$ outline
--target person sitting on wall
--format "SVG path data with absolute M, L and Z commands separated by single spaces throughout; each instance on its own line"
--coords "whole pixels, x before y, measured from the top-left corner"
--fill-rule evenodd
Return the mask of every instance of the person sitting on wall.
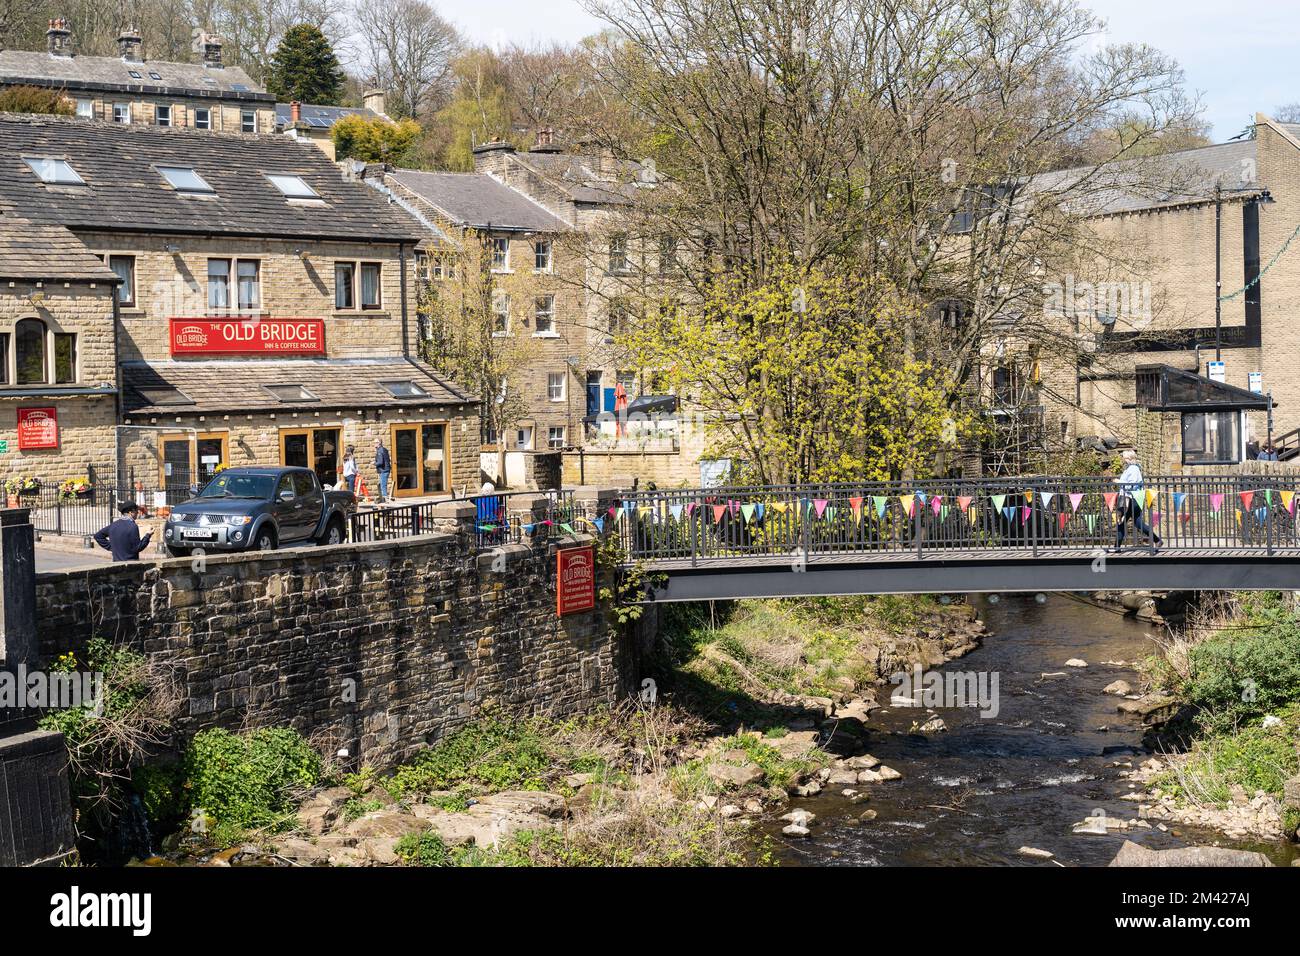
M 147 533 L 141 538 L 137 521 L 140 509 L 134 502 L 126 502 L 119 505 L 120 517 L 102 529 L 93 536 L 97 544 L 110 551 L 115 562 L 138 560 L 141 553 L 147 549 L 153 532 Z
M 1275 462 L 1279 460 L 1278 455 L 1273 445 L 1270 442 L 1265 444 L 1258 454 L 1255 460 L 1266 462 Z

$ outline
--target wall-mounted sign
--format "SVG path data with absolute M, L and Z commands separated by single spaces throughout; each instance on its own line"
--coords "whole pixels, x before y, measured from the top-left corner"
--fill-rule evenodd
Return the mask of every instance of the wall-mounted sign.
M 0 439 L 0 454 L 7 454 L 9 450 L 9 443 L 7 439 Z
M 1210 361 L 1206 363 L 1207 365 L 1207 377 L 1216 382 L 1222 383 L 1226 383 L 1226 364 L 1222 361 Z
M 584 547 L 557 550 L 557 612 L 559 616 L 592 609 L 595 605 L 595 579 L 594 546 L 588 545 Z
M 18 446 L 20 450 L 32 450 L 59 449 L 59 437 L 56 407 L 41 407 L 39 408 L 18 408 L 17 415 Z
M 1248 372 L 1248 383 L 1249 391 L 1258 394 L 1263 394 L 1262 376 L 1262 372 Z
M 322 319 L 302 318 L 243 318 L 221 319 L 171 317 L 170 322 L 170 350 L 172 355 L 325 355 L 324 324 Z

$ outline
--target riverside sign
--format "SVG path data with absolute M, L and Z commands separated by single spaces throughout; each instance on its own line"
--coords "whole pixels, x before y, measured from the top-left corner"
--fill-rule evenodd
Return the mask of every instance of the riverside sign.
M 251 317 L 222 319 L 171 317 L 170 322 L 170 351 L 172 355 L 325 355 L 324 321 L 312 318 L 271 318 Z
M 592 544 L 582 547 L 557 550 L 557 614 L 562 617 L 569 614 L 592 609 L 595 605 L 595 583 L 594 550 Z

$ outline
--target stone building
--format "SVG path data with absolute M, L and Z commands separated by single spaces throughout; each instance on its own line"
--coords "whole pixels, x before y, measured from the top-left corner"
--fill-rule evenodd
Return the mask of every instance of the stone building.
M 336 158 L 335 148 L 332 136 L 333 127 L 341 119 L 351 116 L 359 116 L 367 120 L 391 121 L 386 112 L 384 91 L 371 89 L 364 94 L 362 107 L 331 106 L 300 103 L 277 103 L 275 109 L 275 130 L 297 139 L 310 141 L 321 149 L 331 160 Z
M 528 341 L 515 352 L 523 367 L 507 378 L 507 388 L 521 391 L 528 411 L 508 435 L 496 435 L 485 425 L 483 448 L 486 453 L 504 449 L 517 452 L 559 451 L 581 438 L 583 395 L 575 361 L 586 339 L 580 320 L 584 301 L 580 283 L 581 263 L 565 260 L 559 239 L 570 230 L 566 223 L 522 193 L 485 174 L 392 169 L 383 173 L 384 185 L 435 223 L 446 240 L 429 249 L 425 280 L 433 284 L 433 293 L 456 281 L 458 269 L 474 268 L 481 259 L 487 265 L 496 324 L 493 334 L 502 338 L 527 337 Z
M 117 376 L 115 361 L 115 289 L 119 278 L 63 226 L 36 223 L 8 214 L 0 215 L 0 480 L 27 478 L 51 485 L 68 478 L 111 474 L 113 433 L 116 422 Z
M 203 131 L 95 123 L 48 117 L 0 115 L 0 211 L 65 227 L 119 278 L 115 343 L 120 395 L 117 452 L 109 451 L 119 478 L 146 492 L 176 497 L 223 465 L 284 463 L 312 467 L 330 484 L 339 481 L 343 449 L 354 444 L 369 491 L 376 491 L 373 442 L 380 437 L 393 454 L 395 495 L 434 495 L 479 484 L 477 404 L 413 358 L 415 256 L 426 234 L 418 222 L 372 189 L 346 179 L 317 147 L 276 135 L 209 136 Z
M 1031 384 L 1041 395 L 1048 427 L 1082 439 L 1138 447 L 1148 471 L 1219 470 L 1239 463 L 1271 437 L 1286 456 L 1300 450 L 1300 342 L 1295 338 L 1293 315 L 1300 302 L 1300 245 L 1292 241 L 1300 227 L 1300 125 L 1282 124 L 1258 114 L 1253 138 L 1170 154 L 1158 160 L 1154 171 L 1175 185 L 1156 192 L 1123 185 L 1124 176 L 1086 220 L 1101 244 L 1128 253 L 1128 268 L 1098 267 L 1091 273 L 1067 276 L 1047 308 L 1066 321 L 1080 349 L 1076 363 L 1045 359 L 1030 372 Z M 1221 292 L 1216 289 L 1216 244 L 1221 272 Z M 1153 169 L 1148 161 L 1141 177 L 1151 181 Z
M 256 84 L 241 68 L 222 64 L 222 39 L 208 32 L 200 35 L 196 45 L 202 58 L 200 63 L 180 63 L 144 59 L 144 42 L 138 31 L 128 27 L 118 37 L 120 57 L 77 55 L 73 35 L 67 20 L 50 20 L 46 51 L 0 50 L 0 86 L 31 86 L 62 91 L 73 104 L 77 118 L 128 125 L 184 127 L 223 133 L 269 133 L 275 131 L 275 98 Z

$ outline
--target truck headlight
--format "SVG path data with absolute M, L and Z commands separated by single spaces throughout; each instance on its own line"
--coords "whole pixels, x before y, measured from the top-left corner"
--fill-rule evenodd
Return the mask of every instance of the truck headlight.
M 237 515 L 227 515 L 225 520 L 228 525 L 233 526 L 244 526 L 252 522 L 252 518 L 249 516 Z

